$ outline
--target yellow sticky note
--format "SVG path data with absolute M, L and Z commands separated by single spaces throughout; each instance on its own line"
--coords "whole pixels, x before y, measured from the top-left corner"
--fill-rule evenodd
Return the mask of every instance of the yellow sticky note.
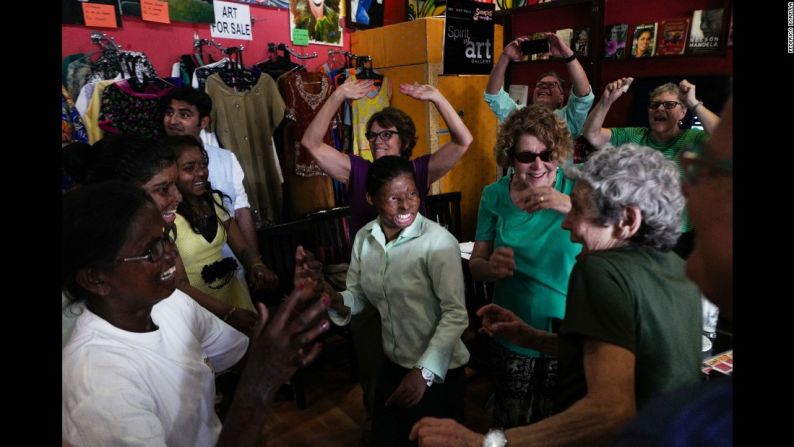
M 82 7 L 85 25 L 87 26 L 113 28 L 118 28 L 116 18 L 115 5 L 111 5 L 91 3 L 82 3 Z
M 143 20 L 162 23 L 170 24 L 169 5 L 167 1 L 159 0 L 141 0 L 141 16 Z

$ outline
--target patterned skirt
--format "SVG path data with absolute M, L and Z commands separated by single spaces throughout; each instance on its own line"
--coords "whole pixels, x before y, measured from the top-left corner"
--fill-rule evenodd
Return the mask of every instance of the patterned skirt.
M 496 341 L 491 340 L 491 354 L 494 384 L 494 398 L 493 417 L 495 425 L 505 428 L 527 425 L 543 419 L 549 416 L 553 410 L 558 378 L 558 362 L 556 358 L 545 357 L 533 358 L 509 350 Z

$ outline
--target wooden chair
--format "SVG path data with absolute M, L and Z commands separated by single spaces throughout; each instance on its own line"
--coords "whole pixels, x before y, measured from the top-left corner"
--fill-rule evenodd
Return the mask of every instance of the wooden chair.
M 293 288 L 293 280 L 295 265 L 295 252 L 299 244 L 310 251 L 314 249 L 311 233 L 311 223 L 308 218 L 296 221 L 261 229 L 257 233 L 262 260 L 279 277 L 279 284 L 276 290 L 267 292 L 252 292 L 252 300 L 264 302 L 270 308 L 277 307 L 282 301 L 283 297 L 289 294 Z M 291 380 L 295 401 L 298 408 L 303 409 L 307 406 L 306 402 L 303 370 L 299 369 Z
M 461 199 L 461 192 L 451 192 L 435 195 L 430 195 L 425 198 L 425 204 L 427 212 L 426 217 L 446 227 L 448 231 L 460 241 L 461 239 L 462 224 L 460 203 Z
M 311 230 L 314 243 L 315 255 L 325 265 L 349 263 L 352 249 L 352 241 L 349 233 L 350 217 L 350 207 L 340 207 L 310 214 L 306 217 L 311 221 Z

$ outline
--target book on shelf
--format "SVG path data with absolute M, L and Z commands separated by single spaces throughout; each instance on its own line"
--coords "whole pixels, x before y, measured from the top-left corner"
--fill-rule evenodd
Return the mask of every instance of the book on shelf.
M 572 40 L 573 34 L 573 28 L 566 28 L 562 29 L 559 29 L 554 32 L 566 46 L 571 47 Z
M 576 54 L 576 56 L 580 58 L 584 58 L 588 56 L 589 48 L 589 44 L 590 28 L 582 28 L 575 30 L 571 47 Z
M 718 53 L 721 48 L 721 44 L 723 25 L 723 8 L 714 8 L 716 9 L 696 10 L 693 12 L 689 37 L 689 43 L 687 49 L 687 54 L 711 54 Z
M 508 94 L 518 105 L 527 106 L 529 86 L 520 84 L 511 84 L 508 90 Z
M 655 46 L 657 27 L 657 23 L 652 23 L 641 24 L 637 25 L 634 31 L 631 55 L 635 58 L 650 57 L 655 55 Z
M 690 19 L 688 18 L 670 18 L 662 21 L 660 27 L 659 25 L 657 40 L 656 55 L 677 55 L 684 54 L 688 36 Z
M 625 49 L 627 40 L 628 24 L 622 23 L 624 24 L 613 24 L 605 27 L 605 37 L 604 58 L 607 59 L 619 60 L 625 58 Z

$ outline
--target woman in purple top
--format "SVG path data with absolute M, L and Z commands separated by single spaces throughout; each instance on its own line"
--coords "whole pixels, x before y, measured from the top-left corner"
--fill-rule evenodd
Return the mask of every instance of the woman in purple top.
M 345 154 L 324 143 L 323 139 L 334 115 L 345 100 L 355 100 L 364 97 L 373 87 L 373 80 L 350 80 L 337 88 L 324 104 L 305 132 L 301 143 L 312 155 L 321 169 L 333 178 L 347 185 L 351 214 L 351 239 L 362 226 L 376 217 L 378 212 L 366 200 L 365 182 L 371 162 L 358 156 Z M 400 84 L 400 92 L 415 99 L 432 102 L 444 120 L 450 132 L 451 140 L 431 155 L 426 155 L 412 160 L 423 209 L 424 199 L 431 184 L 446 174 L 463 155 L 473 140 L 472 135 L 446 98 L 434 86 L 414 84 Z M 409 158 L 416 143 L 416 128 L 410 117 L 399 109 L 388 107 L 373 115 L 368 121 L 366 134 L 375 160 L 387 154 Z

